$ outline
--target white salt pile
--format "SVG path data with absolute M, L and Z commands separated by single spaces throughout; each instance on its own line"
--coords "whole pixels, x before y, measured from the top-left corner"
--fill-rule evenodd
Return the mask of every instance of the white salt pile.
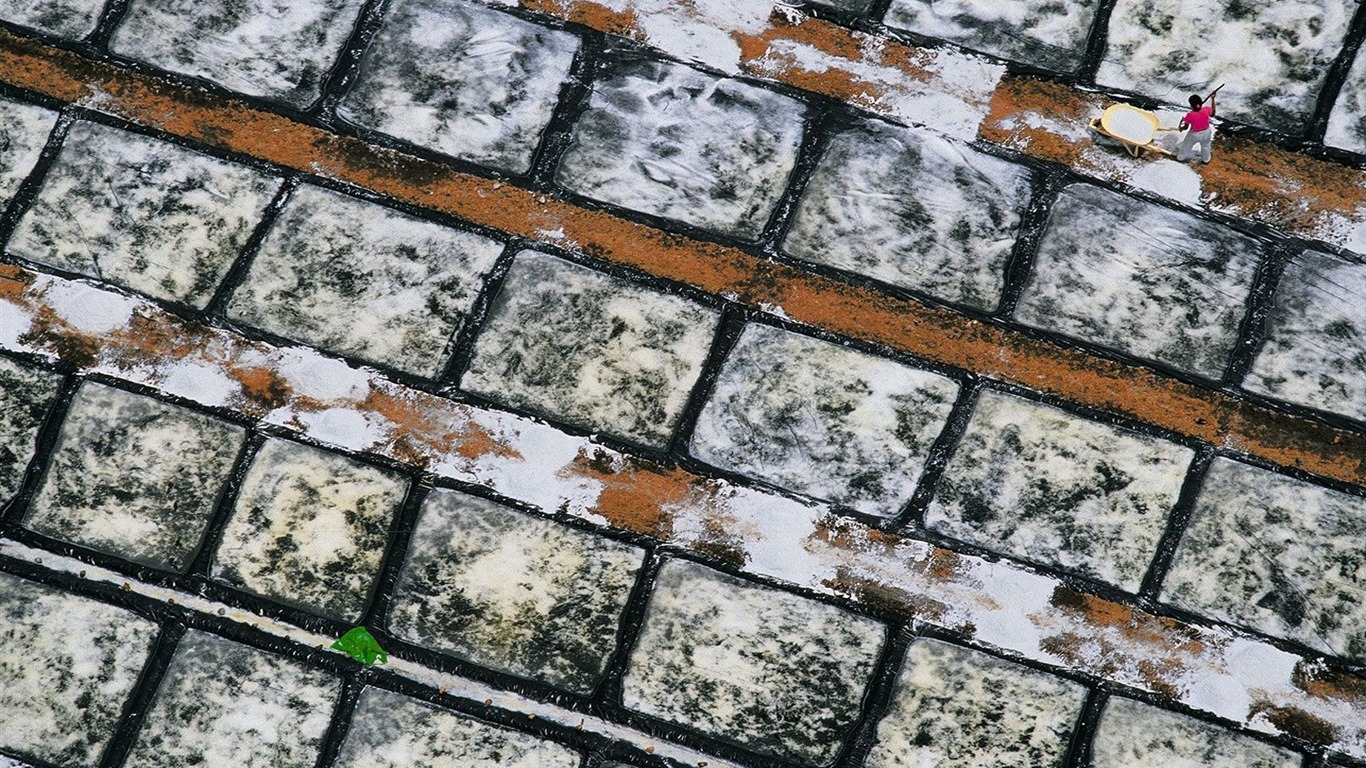
M 1125 109 L 1113 112 L 1106 121 L 1106 126 L 1110 133 L 1120 138 L 1137 143 L 1145 143 L 1151 140 L 1154 132 L 1152 123 L 1141 113 Z

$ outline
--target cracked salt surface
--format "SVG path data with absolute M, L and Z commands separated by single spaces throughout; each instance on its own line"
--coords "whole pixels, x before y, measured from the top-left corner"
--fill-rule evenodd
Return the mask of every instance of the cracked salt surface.
M 342 621 L 357 621 L 369 596 L 391 534 L 393 518 L 403 500 L 407 482 L 389 473 L 335 453 L 273 437 L 256 454 L 247 472 L 212 565 L 211 577 L 267 598 Z
M 93 33 L 107 0 L 7 0 L 0 8 L 0 19 L 32 29 L 68 39 L 79 39 Z M 5 134 L 0 130 L 0 138 Z
M 1198 613 L 1306 644 L 1316 650 L 1360 661 L 1366 660 L 1366 574 L 1361 543 L 1366 533 L 1366 499 L 1327 489 L 1222 457 L 1212 463 L 1162 589 L 1162 599 Z
M 77 122 L 71 127 L 58 158 L 34 202 L 21 219 L 6 249 L 12 254 L 41 264 L 106 280 L 156 298 L 204 307 L 245 243 L 280 182 L 243 166 L 200 154 L 176 145 L 91 122 Z
M 1160 765 L 1169 768 L 1299 768 L 1303 760 L 1301 755 L 1190 717 L 1156 708 L 1127 698 L 1113 697 L 1106 703 L 1093 744 L 1093 758 L 1091 764 L 1095 768 L 1147 768 Z
M 58 113 L 42 107 L 0 98 L 0 208 L 6 206 L 35 165 L 52 129 L 56 123 Z
M 930 446 L 946 422 L 958 389 L 957 384 L 942 376 L 767 325 L 750 324 L 728 356 L 699 419 L 691 441 L 690 453 L 709 464 L 879 516 L 893 516 L 912 494 Z
M 572 141 L 561 162 L 555 179 L 567 188 L 592 199 L 739 238 L 757 238 L 773 212 L 794 166 L 802 135 L 805 107 L 802 102 L 737 80 L 719 78 L 682 65 L 654 61 L 630 60 L 616 63 L 595 83 L 588 108 L 575 125 Z
M 1079 684 L 978 652 L 933 640 L 917 639 L 909 648 L 887 710 L 877 728 L 876 741 L 865 764 L 869 768 L 894 768 L 898 766 L 953 766 L 957 768 L 1036 768 L 1061 764 L 1087 691 Z
M 1025 324 L 1118 350 L 1210 378 L 1220 378 L 1234 347 L 1263 249 L 1262 242 L 1220 225 L 1094 186 L 1075 183 L 1063 189 L 1053 207 L 1040 243 L 1033 271 L 1016 311 L 1016 318 Z
M 614 648 L 620 617 L 645 556 L 641 549 L 505 507 L 488 500 L 439 488 L 425 500 L 396 589 L 389 615 L 389 630 L 404 639 L 518 676 L 541 680 L 582 694 L 592 693 Z
M 0 647 L 6 650 L 0 658 L 0 750 L 71 768 L 95 768 L 114 733 L 126 702 L 132 694 L 158 632 L 156 624 L 124 610 L 0 572 Z
M 339 106 L 338 114 L 346 120 L 455 157 L 514 173 L 529 171 L 532 155 L 549 121 L 579 45 L 576 35 L 534 24 L 478 4 L 440 0 L 397 0 L 386 9 L 386 20 L 362 59 L 359 77 Z
M 1179 493 L 1194 452 L 1188 448 L 1075 416 L 1064 411 L 988 390 L 980 398 L 964 436 L 948 464 L 926 516 L 927 528 L 1006 554 L 1069 569 L 1137 593 Z
M 1246 389 L 1335 414 L 1366 421 L 1366 265 L 1314 251 L 1305 251 L 1290 261 L 1278 285 L 1266 323 L 1266 338 L 1243 384 Z
M 716 311 L 677 296 L 642 287 L 539 252 L 525 250 L 517 255 L 474 346 L 473 356 L 460 388 L 511 406 L 530 409 L 573 424 L 650 446 L 666 446 L 708 353 L 720 317 Z
M 289 338 L 429 378 L 441 374 L 456 338 L 503 246 L 489 238 L 432 223 L 384 207 L 306 184 L 294 193 L 272 227 L 227 309 L 231 319 Z
M 1005 279 L 1005 265 L 1015 243 L 1020 215 L 1030 195 L 1030 170 L 927 132 L 870 121 L 835 135 L 802 194 L 782 247 L 785 252 L 806 261 L 837 267 L 946 300 L 989 311 L 996 308 Z
M 1118 0 L 1108 26 L 1107 46 L 1095 80 L 1100 84 L 1128 89 L 1171 103 L 1183 104 L 1191 92 L 1202 96 L 1223 83 L 1218 99 L 1219 114 L 1285 133 L 1297 134 L 1309 119 L 1328 70 L 1339 52 L 1355 2 L 1351 0 Z
M 42 484 L 22 524 L 26 529 L 155 568 L 183 572 L 193 559 L 246 436 L 244 429 L 192 411 L 86 380 L 77 391 L 64 422 Z
M 340 689 L 340 682 L 330 675 L 289 659 L 192 629 L 180 641 L 124 765 L 128 768 L 179 768 L 191 766 L 239 766 L 243 768 L 313 768 Z
M 319 97 L 324 78 L 333 67 L 355 24 L 363 4 L 362 0 L 221 0 L 210 4 L 194 0 L 130 0 L 128 10 L 109 43 L 112 52 L 184 75 L 207 79 L 230 90 L 280 102 L 296 108 L 306 108 Z
M 578 753 L 552 742 L 488 724 L 388 691 L 367 687 L 362 692 L 336 764 L 339 768 L 481 768 L 578 768 L 582 760 Z
M 1005 3 L 994 0 L 893 0 L 883 21 L 889 26 L 931 37 L 949 40 L 964 46 L 1045 69 L 1069 72 L 1080 66 L 1097 5 L 1097 0 L 1021 0 Z
M 761 586 L 682 560 L 670 560 L 662 566 L 623 683 L 623 704 L 630 709 L 734 741 L 764 754 L 815 765 L 828 764 L 840 752 L 841 743 L 858 714 L 865 689 L 882 646 L 885 628 L 876 621 L 834 607 Z

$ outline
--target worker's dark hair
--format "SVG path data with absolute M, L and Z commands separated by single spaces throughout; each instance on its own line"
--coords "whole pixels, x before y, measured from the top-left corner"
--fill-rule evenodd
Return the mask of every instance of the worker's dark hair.
M 1194 109 L 1198 109 L 1202 106 L 1203 100 L 1199 95 L 1193 94 L 1189 96 L 1189 102 L 1190 106 Z

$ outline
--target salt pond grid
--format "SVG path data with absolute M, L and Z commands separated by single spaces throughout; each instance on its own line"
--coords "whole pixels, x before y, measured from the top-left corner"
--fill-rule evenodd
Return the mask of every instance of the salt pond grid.
M 806 5 L 545 2 L 68 0 L 0 8 L 0 596 L 0 765 L 684 765 L 1353 766 L 1366 759 L 1366 469 L 1366 372 L 1363 368 L 1366 108 L 1359 99 L 1366 14 L 1347 1 L 1079 0 L 1068 3 L 823 2 Z M 1209 167 L 1133 158 L 1092 143 L 1085 123 L 1119 95 L 1174 123 L 1185 93 L 1221 83 L 1219 139 Z M 369 626 L 391 657 L 368 667 L 328 647 L 353 625 Z

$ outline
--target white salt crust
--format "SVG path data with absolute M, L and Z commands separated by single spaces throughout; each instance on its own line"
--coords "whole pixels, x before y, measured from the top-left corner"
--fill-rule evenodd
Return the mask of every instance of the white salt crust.
M 362 691 L 335 766 L 342 768 L 514 768 L 578 768 L 583 761 L 579 754 L 558 744 L 504 728 L 493 726 L 389 691 L 368 687 Z
M 749 324 L 726 360 L 696 426 L 689 451 L 702 461 L 795 491 L 885 517 L 895 514 L 913 491 L 930 446 L 945 424 L 959 387 L 948 378 L 834 344 L 763 324 Z
M 80 121 L 72 125 L 35 201 L 20 220 L 7 247 L 13 254 L 42 264 L 111 282 L 156 298 L 204 308 L 253 230 L 281 182 L 247 167 L 204 155 L 174 144 L 95 123 Z
M 390 473 L 335 453 L 272 437 L 257 452 L 243 480 L 233 512 L 213 561 L 211 576 L 257 594 L 343 621 L 357 621 L 371 590 L 392 531 L 392 521 L 404 497 L 408 483 Z
M 893 0 L 884 20 L 888 26 L 907 30 L 929 37 L 943 39 L 1009 59 L 1023 61 L 1033 66 L 1069 72 L 1080 65 L 1097 3 L 1093 0 L 1016 0 L 1009 2 L 994 0 Z
M 422 376 L 437 377 L 445 366 L 454 340 L 503 246 L 495 240 L 410 216 L 379 205 L 310 185 L 298 187 L 272 226 L 228 306 L 230 318 L 293 339 Z
M 0 137 L 4 137 L 4 141 L 0 142 L 0 206 L 6 206 L 35 164 L 57 119 L 57 113 L 53 110 L 0 97 Z
M 1311 115 L 1319 89 L 1343 39 L 1353 7 L 1353 0 L 1118 0 L 1110 18 L 1106 49 L 1095 80 L 1103 86 L 1117 86 L 1182 106 L 1191 92 L 1203 96 L 1222 83 L 1217 99 L 1218 114 L 1287 133 L 1297 133 Z
M 0 19 L 46 33 L 69 39 L 80 39 L 92 33 L 106 4 L 105 0 L 7 0 L 0 8 Z
M 461 382 L 461 388 L 511 406 L 526 408 L 596 431 L 662 449 L 667 444 L 710 349 L 720 313 L 682 297 L 631 283 L 534 250 L 518 253 L 475 343 L 473 356 Z
M 118 725 L 119 717 L 138 680 L 159 630 L 156 624 L 125 610 L 0 572 L 0 680 L 0 748 L 73 768 L 95 768 Z
M 953 766 L 957 768 L 1034 768 L 1059 764 L 1068 748 L 1070 736 L 1087 694 L 1083 686 L 979 652 L 932 640 L 918 639 L 909 647 L 888 708 L 878 726 L 876 740 L 865 764 L 869 768 L 896 768 L 900 766 Z
M 722 78 L 681 65 L 662 62 L 628 61 L 615 66 L 597 79 L 587 110 L 575 125 L 573 137 L 555 177 L 560 184 L 589 198 L 739 238 L 752 239 L 759 235 L 774 210 L 795 164 L 806 110 L 802 102 L 742 81 Z
M 852 725 L 883 640 L 885 628 L 874 620 L 787 593 L 761 587 L 687 561 L 671 560 L 661 568 L 623 683 L 622 703 L 628 708 L 738 742 L 768 754 L 812 764 L 827 764 L 837 753 L 846 730 Z
M 207 79 L 230 90 L 277 101 L 304 109 L 319 97 L 324 76 L 333 67 L 359 16 L 364 0 L 224 0 L 208 3 L 192 0 L 132 0 L 109 45 L 115 53 L 181 74 Z
M 576 35 L 529 22 L 493 9 L 456 0 L 396 0 L 388 4 L 385 21 L 363 58 L 359 77 L 340 104 L 338 112 L 345 120 L 455 157 L 514 173 L 528 172 L 534 152 L 550 119 L 579 45 Z
M 1299 768 L 1303 760 L 1301 755 L 1201 721 L 1125 698 L 1113 697 L 1106 704 L 1093 743 L 1093 757 L 1091 765 L 1095 768 L 1148 768 L 1153 765 L 1168 768 Z
M 161 768 L 185 766 L 239 766 L 243 768 L 311 768 L 315 763 L 341 687 L 340 680 L 327 673 L 280 656 L 197 630 L 189 630 L 180 640 L 124 765 L 128 768 Z
M 1131 592 L 1137 592 L 1156 550 L 1194 454 L 1189 448 L 1074 416 L 1062 410 L 987 389 L 980 397 L 965 433 L 948 464 L 926 515 L 926 527 L 986 548 L 1094 576 Z
M 1267 337 L 1242 385 L 1249 390 L 1327 412 L 1366 421 L 1366 265 L 1315 251 L 1306 251 L 1290 260 L 1280 281 L 1267 320 Z

